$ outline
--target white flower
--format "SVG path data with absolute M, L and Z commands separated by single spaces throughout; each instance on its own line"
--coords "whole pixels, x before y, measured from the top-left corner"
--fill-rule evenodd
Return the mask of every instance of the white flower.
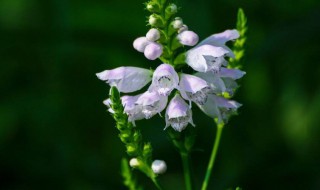
M 145 118 L 145 116 L 142 112 L 142 106 L 136 104 L 136 102 L 141 95 L 140 93 L 139 95 L 133 96 L 122 96 L 121 98 L 122 104 L 124 108 L 124 112 L 128 115 L 128 121 L 133 123 L 134 127 L 135 126 L 135 122 L 136 120 L 140 120 Z
M 205 80 L 210 86 L 213 91 L 213 92 L 218 93 L 228 92 L 232 97 L 233 93 L 233 92 L 238 86 L 235 80 L 240 78 L 244 76 L 246 73 L 240 70 L 236 69 L 230 69 L 224 68 L 222 67 L 219 73 L 217 73 L 210 71 L 205 73 L 199 72 L 195 74 L 197 76 Z
M 209 93 L 207 102 L 203 105 L 199 105 L 198 103 L 199 108 L 210 117 L 218 119 L 218 123 L 225 122 L 227 121 L 228 117 L 238 109 L 241 105 L 241 104 L 235 101 L 226 99 L 222 97 L 217 96 L 213 94 L 210 94 Z
M 173 129 L 180 132 L 186 128 L 188 124 L 189 123 L 195 126 L 192 119 L 192 112 L 190 108 L 186 102 L 185 102 L 178 94 L 174 96 L 170 102 L 167 108 L 165 117 L 166 119 L 166 125 L 165 129 L 171 125 Z
M 155 160 L 152 162 L 152 166 L 151 167 L 154 173 L 157 174 L 162 174 L 166 172 L 167 168 L 166 162 L 162 160 Z
M 151 81 L 152 72 L 149 70 L 141 68 L 135 67 L 118 67 L 118 68 L 110 70 L 106 70 L 102 72 L 96 74 L 99 79 L 105 81 L 111 86 L 115 86 L 120 92 L 124 92 L 127 93 L 136 91 L 141 89 L 142 88 Z
M 155 115 L 156 114 L 162 112 L 165 108 L 167 104 L 168 98 L 165 96 L 160 96 L 157 92 L 153 91 L 154 92 L 147 91 L 141 95 L 137 100 L 135 103 L 137 106 L 141 106 L 142 111 L 141 111 L 144 115 L 145 118 L 148 119 Z
M 188 31 L 184 31 L 180 33 L 179 33 L 177 37 L 180 43 L 187 46 L 193 46 L 197 44 L 199 40 L 199 38 L 198 36 L 195 32 L 191 31 L 186 30 Z
M 154 60 L 160 57 L 163 51 L 162 45 L 161 44 L 154 42 L 152 42 L 146 46 L 144 52 L 145 57 L 150 60 Z
M 160 33 L 158 29 L 153 28 L 149 30 L 146 35 L 147 40 L 152 41 L 153 41 L 153 42 L 158 40 L 159 38 L 160 40 Z
M 203 105 L 207 100 L 208 94 L 212 91 L 206 81 L 196 76 L 191 75 L 187 74 L 181 74 L 180 77 L 179 89 L 183 98 L 190 101 L 193 101 L 198 104 Z
M 188 51 L 186 54 L 186 60 L 187 64 L 197 71 L 202 72 L 206 72 L 212 70 L 219 72 L 222 65 L 226 65 L 227 63 L 224 58 L 224 56 L 234 57 L 233 51 L 224 44 L 228 41 L 236 39 L 239 37 L 239 33 L 235 30 L 227 30 L 221 33 L 212 35 L 201 42 L 196 46 Z
M 178 85 L 179 81 L 179 77 L 175 70 L 171 65 L 167 64 L 161 64 L 161 65 L 157 67 L 153 74 L 152 83 L 149 89 L 149 91 L 156 91 L 161 95 L 168 96 L 174 88 L 175 89 Z

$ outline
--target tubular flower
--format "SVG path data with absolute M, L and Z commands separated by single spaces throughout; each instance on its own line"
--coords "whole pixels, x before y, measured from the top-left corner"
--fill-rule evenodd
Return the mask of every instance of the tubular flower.
M 168 64 L 160 64 L 162 65 L 158 66 L 154 72 L 152 80 L 152 83 L 149 89 L 149 91 L 157 91 L 160 95 L 164 96 L 168 96 L 171 92 L 173 89 L 177 88 L 179 81 L 179 77 L 178 75 L 172 66 Z
M 196 46 L 188 51 L 186 54 L 186 60 L 187 64 L 197 71 L 202 72 L 206 72 L 212 70 L 219 72 L 222 65 L 226 66 L 227 62 L 224 58 L 224 56 L 234 57 L 233 51 L 224 44 L 230 40 L 234 40 L 238 38 L 239 34 L 237 30 L 226 30 L 224 32 L 210 36 L 201 42 Z
M 193 101 L 198 104 L 202 105 L 206 103 L 209 92 L 210 94 L 211 89 L 205 80 L 202 79 L 196 76 L 191 75 L 187 74 L 181 74 L 180 77 L 179 89 L 183 98 L 190 101 Z
M 142 88 L 151 81 L 151 77 L 152 73 L 151 71 L 146 69 L 135 67 L 118 67 L 118 68 L 111 70 L 106 70 L 102 72 L 96 74 L 99 79 L 105 81 L 111 86 L 115 86 L 120 92 L 124 92 L 127 93 L 136 91 L 141 89 Z
M 168 98 L 164 96 L 160 96 L 157 92 L 153 91 L 154 92 L 147 91 L 141 95 L 137 100 L 136 103 L 135 101 L 136 106 L 141 106 L 141 112 L 144 114 L 144 118 L 148 119 L 152 117 L 156 114 L 159 113 L 164 110 L 167 104 Z
M 195 126 L 193 123 L 192 116 L 192 112 L 190 108 L 186 102 L 178 95 L 178 94 L 174 96 L 170 102 L 167 108 L 165 117 L 166 121 L 166 125 L 165 129 L 171 125 L 173 129 L 180 132 L 186 128 L 188 124 L 189 123 Z
M 122 96 L 121 99 L 122 104 L 124 107 L 124 111 L 128 116 L 128 121 L 132 122 L 135 126 L 135 121 L 138 120 L 144 119 L 145 117 L 143 113 L 142 112 L 142 106 L 136 105 L 135 103 L 141 95 L 140 93 L 139 95 L 133 96 Z
M 222 97 L 214 95 L 215 94 L 210 94 L 209 96 L 208 94 L 208 98 L 207 102 L 203 105 L 198 105 L 201 110 L 209 116 L 218 120 L 218 123 L 225 122 L 227 122 L 228 118 L 234 113 L 235 113 L 237 109 L 241 106 L 241 104 L 235 101 L 226 99 Z
M 226 92 L 230 94 L 232 96 L 234 91 L 238 86 L 235 80 L 243 77 L 246 73 L 240 70 L 236 69 L 230 69 L 224 68 L 222 67 L 220 72 L 219 73 L 215 73 L 211 71 L 205 73 L 199 72 L 195 74 L 197 76 L 205 80 L 210 86 L 214 93 L 222 93 Z

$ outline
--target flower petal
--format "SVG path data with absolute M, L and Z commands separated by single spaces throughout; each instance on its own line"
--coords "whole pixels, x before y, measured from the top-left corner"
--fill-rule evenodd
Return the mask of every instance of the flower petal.
M 172 90 L 178 86 L 179 81 L 179 77 L 177 73 L 173 67 L 171 65 L 167 64 L 160 64 L 162 65 L 158 66 L 154 72 L 152 80 L 152 84 L 149 89 L 149 91 L 156 91 L 161 95 L 168 96 L 171 92 Z
M 186 60 L 187 64 L 195 70 L 201 72 L 207 72 L 208 68 L 207 60 L 206 60 L 204 56 L 220 57 L 223 56 L 228 53 L 228 51 L 221 47 L 217 47 L 209 45 L 203 45 L 201 46 L 197 46 L 194 48 L 193 48 L 186 53 Z
M 233 69 L 221 68 L 220 75 L 221 77 L 234 79 L 238 79 L 243 77 L 246 73 L 246 72 L 236 69 Z
M 118 68 L 111 70 L 106 70 L 102 72 L 96 74 L 99 79 L 102 80 L 106 81 L 110 86 L 116 86 L 119 91 L 122 92 L 128 93 L 129 92 L 133 92 L 139 90 L 145 86 L 145 85 L 151 81 L 151 77 L 152 73 L 151 71 L 146 69 L 135 67 L 118 67 Z
M 199 46 L 207 44 L 215 46 L 220 46 L 224 45 L 227 41 L 234 40 L 240 37 L 240 35 L 238 31 L 234 29 L 232 30 L 227 30 L 223 32 L 216 34 L 214 34 L 205 39 L 197 45 Z

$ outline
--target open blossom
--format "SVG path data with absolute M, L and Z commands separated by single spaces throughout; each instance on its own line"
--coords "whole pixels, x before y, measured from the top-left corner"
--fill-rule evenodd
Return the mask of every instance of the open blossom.
M 148 119 L 152 117 L 156 114 L 162 112 L 165 108 L 167 104 L 168 98 L 164 96 L 160 96 L 157 92 L 154 91 L 154 92 L 147 91 L 141 95 L 137 100 L 136 103 L 135 101 L 136 106 L 141 106 L 141 111 L 144 115 L 144 118 Z
M 152 83 L 149 89 L 149 91 L 157 91 L 160 95 L 167 96 L 171 93 L 171 91 L 177 87 L 179 82 L 179 77 L 173 66 L 172 66 L 168 64 L 161 64 L 161 65 L 157 67 L 153 74 Z
M 128 121 L 132 122 L 135 126 L 135 121 L 138 120 L 144 119 L 145 117 L 145 116 L 142 112 L 142 106 L 137 105 L 136 102 L 141 95 L 140 93 L 139 95 L 133 96 L 122 96 L 121 99 L 122 104 L 124 108 L 124 112 L 128 115 Z
M 224 122 L 228 122 L 227 121 L 230 115 L 234 113 L 241 105 L 241 104 L 235 101 L 226 99 L 213 94 L 210 94 L 209 93 L 207 102 L 203 105 L 198 105 L 201 110 L 209 116 L 213 118 L 217 118 L 218 119 L 218 123 Z
M 136 91 L 141 89 L 142 88 L 151 81 L 152 72 L 149 70 L 141 68 L 135 67 L 118 67 L 118 68 L 111 70 L 106 70 L 102 72 L 96 74 L 99 79 L 105 81 L 111 86 L 115 86 L 120 92 L 124 92 L 127 93 Z
M 192 112 L 190 108 L 186 102 L 178 95 L 178 94 L 174 96 L 170 102 L 167 108 L 165 117 L 166 119 L 166 125 L 165 129 L 170 126 L 172 126 L 173 129 L 180 132 L 186 128 L 189 123 L 193 125 L 194 126 L 192 118 Z
M 206 72 L 212 70 L 218 73 L 222 65 L 226 65 L 227 63 L 223 56 L 234 57 L 233 51 L 224 44 L 228 41 L 238 39 L 239 35 L 238 30 L 227 30 L 221 33 L 212 35 L 207 38 L 201 42 L 196 46 L 188 51 L 186 54 L 186 60 L 187 64 L 195 70 L 201 72 Z
M 196 76 L 191 75 L 187 74 L 181 74 L 180 77 L 179 89 L 183 98 L 190 101 L 194 101 L 194 102 L 199 104 L 202 105 L 205 103 L 206 103 L 209 92 L 210 94 L 211 89 L 205 80 L 202 79 Z
M 216 93 L 220 93 L 227 92 L 232 96 L 233 92 L 238 86 L 235 80 L 243 77 L 246 73 L 240 70 L 236 69 L 230 69 L 224 68 L 222 67 L 219 73 L 215 73 L 211 71 L 205 72 L 207 73 L 199 72 L 195 74 L 195 75 L 203 79 L 209 84 L 211 89 Z

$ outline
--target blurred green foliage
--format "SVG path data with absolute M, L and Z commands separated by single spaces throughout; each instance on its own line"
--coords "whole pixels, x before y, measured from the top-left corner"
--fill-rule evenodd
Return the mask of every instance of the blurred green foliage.
M 95 73 L 123 65 L 140 66 L 154 68 L 160 61 L 150 62 L 132 48 L 132 43 L 135 38 L 146 33 L 146 13 L 143 9 L 142 1 L 90 0 L 0 0 L 0 7 L 0 185 L 0 189 L 124 189 L 120 173 L 120 162 L 125 153 L 125 149 L 118 138 L 114 122 L 101 101 L 108 96 L 108 86 L 96 78 Z M 229 0 L 177 0 L 178 5 L 181 6 L 180 15 L 192 30 L 196 31 L 202 39 L 211 34 L 235 27 L 237 8 L 242 6 L 248 18 L 247 48 L 243 68 L 247 73 L 235 98 L 244 105 L 240 110 L 240 114 L 228 124 L 222 138 L 221 147 L 211 181 L 212 189 L 225 189 L 239 186 L 245 189 L 320 189 L 319 148 L 320 123 L 316 120 L 320 117 L 320 66 L 319 62 L 320 4 L 319 0 L 273 0 L 265 1 L 241 0 L 237 1 Z M 144 139 L 151 141 L 154 148 L 154 158 L 167 160 L 168 172 L 159 178 L 166 189 L 179 189 L 183 188 L 182 170 L 179 156 L 175 151 L 163 129 L 165 124 L 162 118 L 156 117 L 150 120 L 137 122 L 143 133 Z M 198 110 L 194 114 L 194 121 L 197 125 L 197 141 L 195 146 L 199 151 L 193 152 L 194 175 L 196 186 L 200 186 L 209 156 L 215 129 L 210 119 Z M 145 182 L 144 176 L 140 176 L 140 182 Z M 144 186 L 152 189 L 152 183 Z

